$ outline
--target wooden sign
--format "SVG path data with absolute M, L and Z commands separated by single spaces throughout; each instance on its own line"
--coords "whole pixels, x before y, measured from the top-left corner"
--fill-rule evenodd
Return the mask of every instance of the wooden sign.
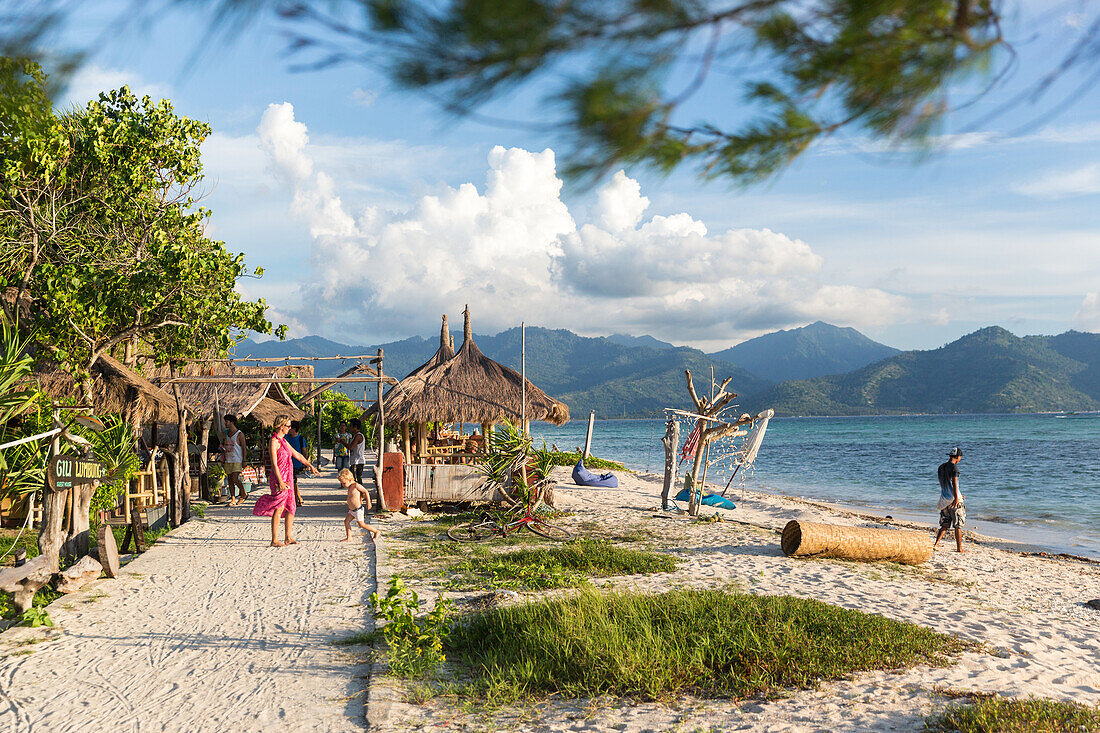
M 105 474 L 105 468 L 101 463 L 95 460 L 71 455 L 60 455 L 52 458 L 49 463 L 48 472 L 48 482 L 54 491 L 68 490 L 77 485 L 101 481 Z

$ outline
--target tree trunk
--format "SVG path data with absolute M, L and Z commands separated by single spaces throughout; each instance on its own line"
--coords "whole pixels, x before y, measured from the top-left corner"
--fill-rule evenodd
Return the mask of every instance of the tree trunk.
M 190 480 L 187 427 L 187 410 L 181 395 L 178 384 L 172 383 L 172 390 L 176 401 L 177 413 L 177 449 L 174 462 L 175 466 L 173 508 L 172 525 L 177 526 L 189 520 Z M 174 366 L 169 370 L 172 377 L 177 376 Z
M 695 455 L 692 473 L 692 489 L 689 496 L 689 515 L 694 516 L 698 515 L 701 495 L 703 488 L 700 478 L 700 468 L 707 442 L 706 430 L 704 427 L 700 432 L 700 442 L 697 448 Z
M 64 546 L 63 554 L 67 556 L 81 557 L 90 553 L 90 505 L 99 482 L 85 484 L 79 484 L 71 490 L 73 501 L 71 525 L 67 540 Z
M 677 420 L 669 417 L 666 427 L 666 436 L 662 439 L 665 449 L 665 472 L 662 493 L 662 510 L 667 510 L 670 494 L 675 486 L 676 473 L 675 468 L 675 461 L 679 445 L 679 424 Z
M 207 450 L 213 418 L 209 417 L 203 421 L 199 440 L 201 448 L 198 458 L 199 463 L 200 485 L 200 495 L 205 499 L 210 500 L 208 476 L 208 450 Z
M 62 531 L 62 527 L 67 501 L 67 491 L 54 492 L 47 484 L 44 489 L 42 520 L 39 533 L 39 546 L 40 554 L 48 559 L 46 561 L 53 572 L 57 572 L 61 548 L 65 538 Z M 51 444 L 50 457 L 60 454 L 60 440 L 56 435 Z M 59 424 L 59 412 L 55 410 L 53 415 L 55 425 Z

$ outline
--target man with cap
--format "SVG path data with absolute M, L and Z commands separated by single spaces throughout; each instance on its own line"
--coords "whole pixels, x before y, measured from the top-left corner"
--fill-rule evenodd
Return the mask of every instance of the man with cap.
M 962 553 L 962 527 L 965 522 L 965 510 L 963 504 L 963 496 L 958 487 L 958 481 L 959 471 L 958 464 L 962 456 L 961 448 L 955 447 L 948 453 L 949 459 L 938 467 L 938 478 L 941 490 L 938 506 L 940 514 L 940 525 L 934 543 L 934 549 L 948 530 L 953 528 L 958 552 Z

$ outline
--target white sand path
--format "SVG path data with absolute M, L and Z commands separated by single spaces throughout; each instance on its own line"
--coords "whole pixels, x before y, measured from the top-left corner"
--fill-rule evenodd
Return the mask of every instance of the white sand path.
M 370 541 L 354 536 L 352 543 L 336 543 L 343 537 L 344 495 L 332 477 L 303 481 L 304 508 L 300 506 L 294 532 L 301 544 L 284 548 L 268 548 L 270 519 L 251 516 L 252 500 L 237 508 L 211 507 L 205 520 L 188 522 L 124 567 L 118 580 L 102 579 L 48 607 L 55 629 L 13 628 L 0 636 L 0 731 L 345 731 L 365 728 L 366 647 L 334 646 L 332 642 L 368 628 L 366 599 L 373 590 L 373 552 Z

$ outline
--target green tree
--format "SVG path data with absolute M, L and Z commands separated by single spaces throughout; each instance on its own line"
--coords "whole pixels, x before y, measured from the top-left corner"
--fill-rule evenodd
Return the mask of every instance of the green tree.
M 197 206 L 193 193 L 203 176 L 199 147 L 211 131 L 208 125 L 177 115 L 168 100 L 139 99 L 126 88 L 102 94 L 82 110 L 57 115 L 49 106 L 45 77 L 35 65 L 1 60 L 0 77 L 6 79 L 5 103 L 7 129 L 0 143 L 0 249 L 0 286 L 10 294 L 3 302 L 11 317 L 18 310 L 38 345 L 67 370 L 83 376 L 102 354 L 125 347 L 151 355 L 161 362 L 227 350 L 247 329 L 271 333 L 263 301 L 247 302 L 234 288 L 239 279 L 249 275 L 242 256 L 229 253 L 224 244 L 204 236 L 209 212 Z

